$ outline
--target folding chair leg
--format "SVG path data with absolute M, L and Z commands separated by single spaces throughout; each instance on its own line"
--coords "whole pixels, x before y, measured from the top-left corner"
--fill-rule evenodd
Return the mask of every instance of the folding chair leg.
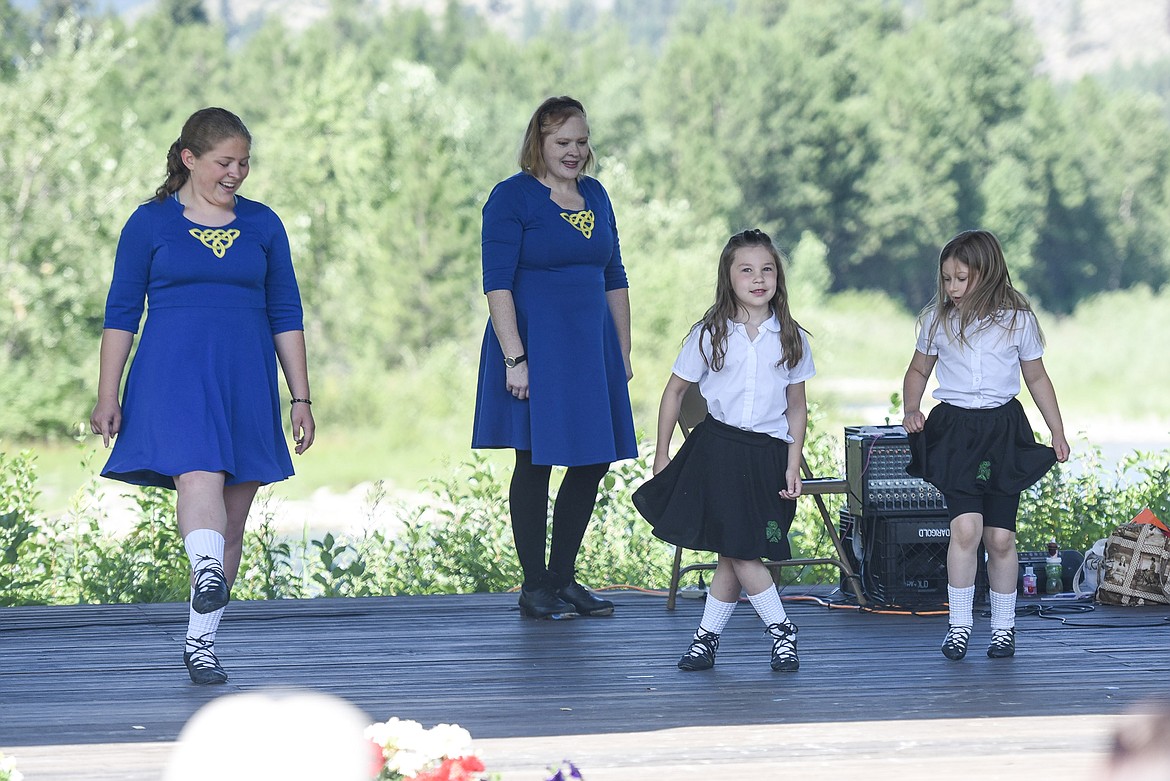
M 666 608 L 669 610 L 674 610 L 680 579 L 680 571 L 682 555 L 682 548 L 675 545 L 675 552 L 672 569 L 671 579 Z
M 814 498 L 833 544 L 840 562 L 842 571 L 850 587 L 860 606 L 865 606 L 866 602 L 862 589 L 860 577 L 855 573 L 850 565 L 843 543 L 837 530 L 831 520 L 830 515 L 822 497 L 818 495 Z

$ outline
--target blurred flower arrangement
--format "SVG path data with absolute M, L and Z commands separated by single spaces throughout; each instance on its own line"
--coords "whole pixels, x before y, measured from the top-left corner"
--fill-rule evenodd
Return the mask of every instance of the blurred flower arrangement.
M 16 758 L 7 756 L 0 750 L 0 781 L 23 781 L 24 775 L 16 769 Z
M 484 781 L 489 778 L 482 760 L 474 753 L 470 733 L 457 725 L 439 724 L 428 730 L 416 721 L 395 719 L 373 724 L 366 728 L 365 735 L 380 752 L 381 767 L 375 778 L 379 781 Z
M 583 777 L 578 768 L 571 762 L 565 759 L 552 775 L 547 778 L 546 781 L 583 781 Z M 550 772 L 555 769 L 549 768 Z
M 393 718 L 387 721 L 370 724 L 365 731 L 365 737 L 370 740 L 375 754 L 374 781 L 489 781 L 499 776 L 486 773 L 485 765 L 475 752 L 469 732 L 458 725 L 439 724 L 428 730 L 415 721 Z M 550 775 L 545 781 L 585 781 L 579 770 L 572 762 L 564 760 L 558 768 L 549 768 Z M 0 763 L 0 781 L 9 781 L 2 775 L 3 767 Z M 10 781 L 21 781 L 18 773 Z

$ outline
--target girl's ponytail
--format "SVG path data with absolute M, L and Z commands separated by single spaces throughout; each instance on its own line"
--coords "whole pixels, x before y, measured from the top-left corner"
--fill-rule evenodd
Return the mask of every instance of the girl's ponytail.
M 189 172 L 181 159 L 182 143 L 181 137 L 170 146 L 167 155 L 167 170 L 165 182 L 156 190 L 154 198 L 158 201 L 164 201 L 180 189 L 189 177 Z

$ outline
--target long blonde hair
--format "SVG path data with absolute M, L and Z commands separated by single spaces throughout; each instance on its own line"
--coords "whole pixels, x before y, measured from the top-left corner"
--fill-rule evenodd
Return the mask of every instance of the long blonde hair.
M 724 367 L 729 329 L 727 324 L 738 312 L 739 306 L 731 282 L 731 269 L 737 250 L 747 247 L 763 247 L 771 254 L 775 262 L 777 273 L 776 291 L 769 303 L 780 324 L 781 359 L 776 365 L 784 364 L 791 369 L 803 358 L 803 346 L 799 331 L 804 330 L 791 315 L 783 266 L 783 257 L 767 234 L 757 229 L 751 229 L 733 235 L 724 247 L 719 260 L 715 301 L 700 320 L 690 329 L 700 328 L 709 335 L 712 355 L 708 356 L 700 350 L 705 362 L 712 371 L 719 371 Z
M 919 323 L 934 315 L 927 340 L 933 342 L 941 325 L 949 339 L 966 343 L 969 336 L 983 326 L 978 325 L 987 318 L 1008 317 L 1008 321 L 999 320 L 1000 324 L 1013 331 L 1017 326 L 1017 318 L 1024 313 L 1032 313 L 1032 308 L 1026 296 L 1013 287 L 1001 245 L 991 232 L 977 229 L 962 231 L 944 245 L 938 259 L 938 284 L 935 298 L 920 312 Z M 969 275 L 968 287 L 958 307 L 948 296 L 942 274 L 942 266 L 950 258 L 967 267 Z M 1045 339 L 1037 323 L 1037 332 L 1042 345 Z

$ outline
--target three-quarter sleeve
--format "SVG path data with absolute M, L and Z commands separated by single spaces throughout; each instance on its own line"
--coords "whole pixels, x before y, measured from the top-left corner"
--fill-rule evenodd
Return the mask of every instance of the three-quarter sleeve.
M 121 330 L 137 334 L 145 306 L 146 294 L 153 253 L 154 237 L 153 223 L 144 207 L 139 207 L 129 219 L 122 230 L 117 246 L 113 272 L 105 309 L 104 328 Z
M 599 184 L 598 189 L 600 190 L 607 208 L 609 225 L 613 239 L 612 250 L 609 261 L 605 269 L 605 288 L 607 292 L 611 290 L 629 288 L 628 280 L 621 257 L 620 244 L 614 211 L 607 192 Z
M 303 310 L 298 286 L 291 258 L 291 252 L 287 233 L 280 219 L 274 212 L 270 212 L 271 222 L 265 248 L 267 259 L 267 268 L 265 280 L 265 296 L 267 315 L 272 333 L 277 334 L 288 331 L 303 330 Z
M 482 261 L 484 293 L 496 290 L 512 290 L 517 266 L 519 262 L 523 232 L 523 195 L 510 179 L 496 185 L 482 209 Z

